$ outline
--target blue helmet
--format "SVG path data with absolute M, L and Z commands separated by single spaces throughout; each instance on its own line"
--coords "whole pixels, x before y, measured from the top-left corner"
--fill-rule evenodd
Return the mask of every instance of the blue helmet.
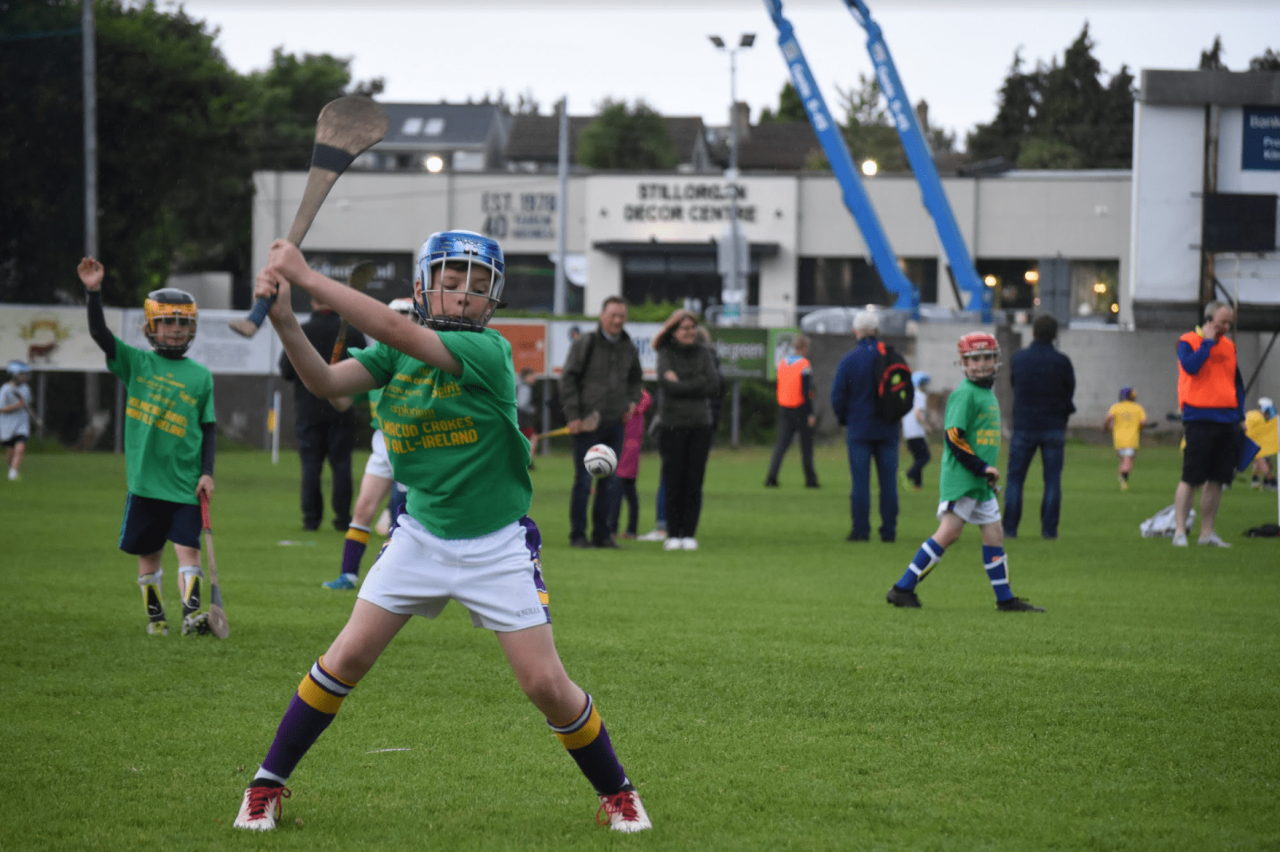
M 415 295 L 414 306 L 424 324 L 437 330 L 465 330 L 480 331 L 485 327 L 500 303 L 504 280 L 505 265 L 503 252 L 497 241 L 472 231 L 452 230 L 432 234 L 419 249 L 417 260 L 418 291 Z M 436 314 L 439 304 L 433 307 L 430 294 L 457 291 L 444 291 L 433 277 L 437 267 L 447 266 L 465 271 L 466 281 L 470 282 L 472 269 L 477 267 L 488 271 L 488 286 L 485 292 L 468 289 L 463 296 L 463 315 Z M 483 308 L 478 313 L 470 307 L 481 303 Z
M 914 387 L 919 388 L 931 381 L 931 376 L 926 372 L 914 372 L 912 378 Z
M 1136 393 L 1133 387 L 1126 386 L 1121 389 L 1119 393 L 1119 399 L 1121 402 L 1126 401 L 1131 401 L 1136 400 Z
M 7 372 L 12 379 L 17 377 L 31 372 L 31 367 L 21 360 L 13 359 L 6 365 Z
M 1270 420 L 1276 417 L 1276 408 L 1274 402 L 1269 398 L 1263 397 L 1259 399 L 1259 405 L 1261 412 L 1266 420 Z

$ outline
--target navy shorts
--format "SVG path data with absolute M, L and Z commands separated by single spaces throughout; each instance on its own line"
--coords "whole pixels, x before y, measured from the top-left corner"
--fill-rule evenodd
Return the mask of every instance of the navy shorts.
M 1242 433 L 1238 424 L 1196 420 L 1184 422 L 1186 445 L 1183 457 L 1182 481 L 1193 486 L 1199 486 L 1207 481 L 1225 485 L 1234 479 L 1240 448 L 1239 438 Z
M 28 436 L 25 434 L 19 433 L 14 435 L 9 439 L 3 441 L 2 445 L 7 448 L 12 448 L 21 443 L 25 444 L 28 440 Z
M 118 548 L 132 555 L 150 555 L 163 549 L 166 540 L 199 550 L 202 520 L 199 506 L 139 496 L 128 492 Z

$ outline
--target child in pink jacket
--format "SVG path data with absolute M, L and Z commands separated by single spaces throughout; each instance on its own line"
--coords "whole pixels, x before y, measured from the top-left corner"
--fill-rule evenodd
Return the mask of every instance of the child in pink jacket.
M 621 484 L 621 499 L 626 501 L 628 509 L 628 525 L 620 537 L 627 539 L 635 539 L 637 532 L 639 504 L 636 486 L 638 474 L 640 452 L 645 430 L 645 413 L 652 405 L 652 396 L 647 390 L 643 390 L 641 399 L 630 419 L 625 422 L 624 444 L 616 472 Z M 616 533 L 621 509 L 621 502 L 614 506 L 611 527 Z

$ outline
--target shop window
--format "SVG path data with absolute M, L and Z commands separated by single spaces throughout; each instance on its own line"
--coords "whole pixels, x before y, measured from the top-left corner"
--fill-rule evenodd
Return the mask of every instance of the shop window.
M 854 306 L 871 304 L 888 305 L 896 301 L 896 297 L 889 293 L 874 265 L 864 258 L 801 258 L 799 262 L 797 289 L 797 303 L 802 306 Z M 921 303 L 933 303 L 937 301 L 937 286 L 938 262 L 936 258 L 900 258 L 898 262 L 903 275 L 919 289 Z
M 532 255 L 506 255 L 506 262 L 502 297 L 506 307 L 515 310 L 540 311 L 552 311 L 554 304 L 555 263 L 544 253 Z M 583 305 L 583 288 L 566 281 L 566 310 L 570 313 L 581 313 Z
M 1032 259 L 997 259 L 981 258 L 975 264 L 978 275 L 986 287 L 993 291 L 993 309 L 1022 309 L 1031 310 L 1039 306 L 1039 262 Z
M 1118 296 L 1119 260 L 1072 260 L 1071 265 L 1071 313 L 1073 320 L 1108 324 L 1117 323 L 1119 313 Z

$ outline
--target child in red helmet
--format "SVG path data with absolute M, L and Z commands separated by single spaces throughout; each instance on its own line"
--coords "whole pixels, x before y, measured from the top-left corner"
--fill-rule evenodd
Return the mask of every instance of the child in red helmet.
M 1000 511 L 994 489 L 1001 473 L 994 465 L 998 459 L 1001 434 L 999 406 L 992 388 L 1000 363 L 1000 347 L 995 337 L 983 331 L 962 336 L 957 346 L 965 379 L 948 399 L 945 415 L 944 449 L 940 479 L 939 528 L 921 546 L 902 578 L 887 593 L 886 600 L 895 607 L 918 608 L 922 605 L 914 589 L 941 559 L 947 547 L 959 540 L 966 522 L 979 526 L 982 537 L 983 564 L 997 599 L 997 609 L 1002 612 L 1041 612 L 1045 611 L 1013 595 L 1009 583 Z

